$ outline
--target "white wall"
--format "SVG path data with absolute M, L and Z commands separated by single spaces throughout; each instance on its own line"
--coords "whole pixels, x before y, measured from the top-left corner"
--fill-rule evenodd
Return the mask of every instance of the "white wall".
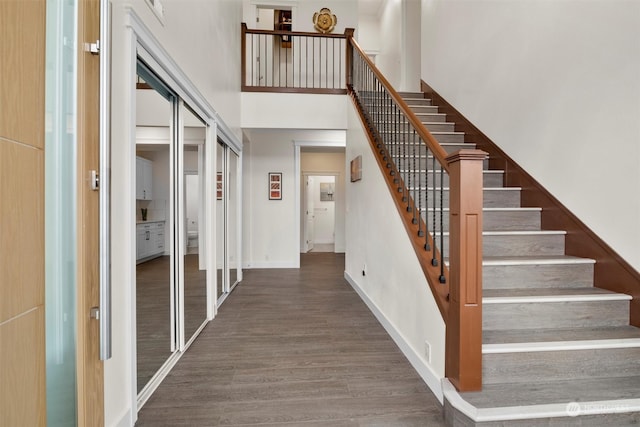
M 510 2 L 496 0 L 478 1 L 461 0 L 457 1 L 422 0 L 422 75 L 425 80 L 495 142 L 635 268 L 640 271 L 640 252 L 637 247 L 640 237 L 640 53 L 640 1 L 543 1 L 525 0 Z
M 347 182 L 346 225 L 346 244 L 345 275 L 376 314 L 378 318 L 437 397 L 442 401 L 442 393 L 440 381 L 444 376 L 445 325 L 396 208 L 354 109 L 350 109 L 346 156 L 348 162 L 358 156 L 362 155 L 362 180 L 355 182 Z M 425 358 L 425 340 L 431 344 L 431 362 Z
M 347 96 L 336 95 L 261 93 L 242 92 L 242 128 L 322 129 L 346 129 L 347 123 L 347 111 L 349 99 Z
M 379 54 L 382 36 L 379 24 L 379 16 L 367 14 L 359 16 L 357 34 L 355 38 L 361 48 L 367 52 L 373 52 Z
M 343 142 L 345 132 L 337 130 L 332 131 L 281 129 L 246 129 L 245 133 L 248 149 L 243 150 L 243 203 L 245 215 L 245 221 L 243 225 L 243 263 L 246 268 L 293 268 L 298 266 L 300 251 L 298 236 L 300 220 L 298 216 L 296 202 L 299 198 L 295 189 L 295 152 L 294 141 Z M 268 200 L 268 172 L 283 172 L 282 193 L 282 200 Z
M 112 276 L 112 315 L 113 357 L 105 363 L 105 426 L 130 426 L 136 418 L 135 395 L 132 384 L 135 374 L 135 361 L 131 357 L 133 349 L 132 284 L 135 279 L 135 238 L 128 239 L 121 236 L 135 236 L 135 225 L 132 218 L 135 202 L 131 187 L 135 180 L 135 122 L 131 121 L 135 114 L 135 96 L 131 97 L 132 77 L 135 73 L 135 65 L 130 56 L 135 47 L 132 43 L 132 30 L 127 27 L 127 7 L 132 8 L 178 66 L 236 136 L 240 137 L 240 24 L 242 13 L 242 4 L 233 0 L 203 2 L 199 0 L 164 0 L 165 13 L 164 24 L 159 21 L 144 0 L 112 0 L 111 100 L 112 104 L 111 128 L 112 154 L 112 198 Z
M 385 33 L 380 39 L 380 52 L 376 58 L 376 65 L 395 89 L 399 91 L 402 80 L 401 56 L 402 48 L 402 5 L 401 1 L 393 0 L 386 0 L 382 14 L 379 23 L 379 31 Z
M 325 173 L 330 172 L 337 173 L 336 180 L 336 189 L 335 202 L 329 202 L 335 204 L 335 239 L 334 243 L 335 247 L 335 252 L 340 253 L 345 252 L 345 224 L 346 182 L 350 178 L 346 175 L 349 173 L 346 164 L 345 151 L 340 152 L 301 152 L 301 173 Z

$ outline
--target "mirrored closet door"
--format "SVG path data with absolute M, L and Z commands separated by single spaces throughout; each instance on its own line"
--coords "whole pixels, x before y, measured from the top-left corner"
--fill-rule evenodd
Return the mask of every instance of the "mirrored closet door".
M 175 312 L 176 281 L 174 277 L 175 254 L 173 248 L 173 205 L 174 154 L 177 143 L 174 124 L 178 98 L 158 80 L 144 64 L 139 63 L 136 93 L 136 128 L 135 189 L 136 209 L 134 213 L 136 224 L 136 269 L 135 296 L 137 391 L 141 392 L 154 376 L 177 350 Z
M 182 248 L 184 326 L 184 342 L 188 342 L 207 321 L 207 281 L 206 258 L 206 218 L 207 214 L 206 197 L 209 188 L 207 184 L 205 171 L 206 165 L 206 125 L 203 120 L 186 105 L 182 103 L 181 108 L 183 128 L 182 136 L 183 192 L 182 201 L 183 205 L 182 214 L 183 221 Z

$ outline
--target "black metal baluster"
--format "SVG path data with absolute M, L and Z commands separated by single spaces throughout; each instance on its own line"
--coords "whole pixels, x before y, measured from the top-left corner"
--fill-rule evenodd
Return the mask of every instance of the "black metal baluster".
M 440 255 L 440 275 L 439 279 L 440 283 L 446 283 L 446 279 L 444 275 L 444 229 L 443 225 L 444 211 L 443 203 L 444 195 L 444 169 L 441 164 L 440 173 Z M 449 247 L 450 250 L 450 244 Z
M 432 212 L 433 220 L 433 226 L 432 230 L 433 236 L 433 249 L 432 258 L 431 262 L 433 266 L 438 266 L 438 261 L 436 257 L 436 253 L 437 245 L 436 241 L 437 237 L 436 218 L 437 217 L 436 210 L 437 206 L 436 199 L 437 201 L 436 194 L 436 171 L 435 167 L 436 163 L 435 155 L 433 155 L 432 160 L 433 184 L 433 208 Z
M 428 158 L 429 150 L 425 142 L 423 140 L 422 143 L 425 149 L 424 159 L 425 187 L 425 215 L 424 219 L 425 227 L 425 243 L 424 248 L 427 252 L 431 250 L 431 246 L 429 243 L 429 227 L 428 223 L 429 209 L 429 169 Z
M 412 137 L 411 135 L 412 143 L 411 168 L 411 174 L 413 175 L 414 189 L 412 193 L 413 201 L 413 216 L 412 223 L 418 225 L 418 236 L 421 236 L 421 223 L 419 220 L 419 213 L 418 209 L 420 205 L 420 202 L 417 198 L 419 193 L 421 182 L 419 173 L 416 168 L 416 158 L 419 147 L 417 144 L 417 134 L 415 128 L 412 128 Z

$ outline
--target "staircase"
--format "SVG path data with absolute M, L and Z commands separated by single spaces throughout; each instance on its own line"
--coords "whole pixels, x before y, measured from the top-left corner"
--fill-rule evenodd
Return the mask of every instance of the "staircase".
M 564 255 L 565 231 L 541 229 L 541 209 L 520 207 L 520 188 L 503 187 L 503 171 L 489 169 L 486 161 L 483 175 L 484 197 L 483 222 L 483 389 L 479 392 L 458 393 L 445 378 L 445 416 L 450 426 L 619 426 L 640 424 L 640 329 L 629 325 L 629 296 L 593 287 L 593 260 Z M 455 124 L 448 122 L 422 93 L 400 93 L 403 98 L 448 153 L 475 146 L 464 142 L 465 134 L 455 131 Z M 409 181 L 408 170 L 402 169 L 402 157 L 396 156 L 395 161 L 405 182 Z M 418 166 L 428 171 L 429 159 L 417 159 Z M 428 224 L 433 220 L 425 207 L 423 217 Z M 448 229 L 448 215 L 445 211 L 443 228 Z M 446 243 L 443 251 L 446 259 L 448 251 Z M 447 206 L 446 187 L 443 204 Z

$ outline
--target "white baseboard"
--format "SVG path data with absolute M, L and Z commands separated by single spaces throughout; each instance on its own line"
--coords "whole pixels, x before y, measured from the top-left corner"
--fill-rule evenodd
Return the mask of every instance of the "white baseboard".
M 132 417 L 132 413 L 131 409 L 128 409 L 120 419 L 117 423 L 111 425 L 111 427 L 130 427 L 134 426 L 135 421 Z
M 391 322 L 351 276 L 345 270 L 344 277 L 365 303 L 396 344 L 423 380 L 441 403 L 444 404 L 443 395 L 442 380 L 422 358 L 418 354 Z

